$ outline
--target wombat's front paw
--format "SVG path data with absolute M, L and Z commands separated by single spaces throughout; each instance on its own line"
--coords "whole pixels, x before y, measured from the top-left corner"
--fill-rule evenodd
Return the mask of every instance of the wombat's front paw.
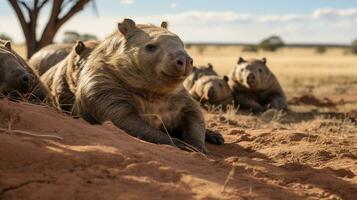
M 287 108 L 287 104 L 285 99 L 281 97 L 279 98 L 275 98 L 269 103 L 268 108 L 271 108 L 281 110 L 286 110 Z
M 220 145 L 224 144 L 224 139 L 222 135 L 220 133 L 214 132 L 210 130 L 206 130 L 206 140 L 208 143 Z

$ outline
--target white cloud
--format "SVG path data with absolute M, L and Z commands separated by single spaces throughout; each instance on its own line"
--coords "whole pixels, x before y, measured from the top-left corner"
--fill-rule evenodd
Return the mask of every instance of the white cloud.
M 135 2 L 135 0 L 120 0 L 120 3 L 123 4 L 127 4 L 128 5 L 136 3 Z
M 224 23 L 240 23 L 244 22 L 255 23 L 264 23 L 285 22 L 289 22 L 294 21 L 305 20 L 310 17 L 304 15 L 290 14 L 285 14 L 277 15 L 269 14 L 265 15 L 245 14 L 237 13 L 230 11 L 224 11 L 220 12 L 212 11 L 188 11 L 180 13 L 172 14 L 168 14 L 153 16 L 146 16 L 145 18 L 149 19 L 153 19 L 155 20 L 159 18 L 164 18 L 172 22 L 190 24 L 201 24 Z
M 173 9 L 178 7 L 178 4 L 176 3 L 172 3 L 168 6 L 171 8 L 173 8 Z
M 340 9 L 326 8 L 322 8 L 315 10 L 312 17 L 321 19 L 324 18 L 330 18 L 328 19 L 335 18 L 333 19 L 341 18 L 345 18 L 349 17 L 352 18 L 357 18 L 357 8 Z

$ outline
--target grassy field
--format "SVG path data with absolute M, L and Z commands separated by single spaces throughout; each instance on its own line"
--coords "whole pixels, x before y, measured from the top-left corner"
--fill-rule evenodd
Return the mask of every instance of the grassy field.
M 357 55 L 347 54 L 345 49 L 341 48 L 329 48 L 325 54 L 320 54 L 316 53 L 314 48 L 285 48 L 281 49 L 276 52 L 270 52 L 260 51 L 256 53 L 242 51 L 242 47 L 238 46 L 225 47 L 213 46 L 207 46 L 202 53 L 199 48 L 194 46 L 188 50 L 193 57 L 196 65 L 204 65 L 209 62 L 213 64 L 218 73 L 222 75 L 230 72 L 240 56 L 246 58 L 259 58 L 266 57 L 268 60 L 268 65 L 284 84 L 290 84 L 300 80 L 311 82 L 320 82 L 325 80 L 332 81 L 338 81 L 342 79 L 353 79 L 357 81 Z

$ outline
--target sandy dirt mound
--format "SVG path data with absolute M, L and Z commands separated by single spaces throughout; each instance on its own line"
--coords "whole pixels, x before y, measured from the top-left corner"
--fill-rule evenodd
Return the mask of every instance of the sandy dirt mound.
M 357 199 L 357 139 L 356 124 L 346 120 L 331 120 L 312 114 L 308 123 L 299 114 L 290 113 L 283 115 L 277 113 L 269 114 L 271 120 L 249 115 L 215 114 L 206 114 L 208 126 L 224 134 L 227 143 L 223 146 L 207 145 L 211 155 L 205 156 L 201 154 L 181 151 L 170 146 L 150 144 L 129 136 L 109 123 L 99 126 L 90 125 L 80 119 L 74 119 L 46 107 L 2 100 L 0 104 L 0 173 L 0 199 L 156 199 Z M 42 135 L 43 137 L 27 135 L 27 133 Z M 10 123 L 12 132 L 6 131 Z
M 289 104 L 296 105 L 303 105 L 301 104 L 317 106 L 322 107 L 333 107 L 337 105 L 328 98 L 321 99 L 323 100 L 317 98 L 313 95 L 303 95 L 301 96 L 292 98 L 289 102 Z

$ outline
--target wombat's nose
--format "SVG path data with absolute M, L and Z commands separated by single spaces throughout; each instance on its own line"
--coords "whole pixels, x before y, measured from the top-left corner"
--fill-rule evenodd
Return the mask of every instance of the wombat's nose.
M 176 58 L 176 70 L 180 72 L 184 72 L 186 67 L 186 57 L 184 56 L 178 56 L 180 57 Z
M 210 98 L 214 98 L 215 94 L 215 90 L 211 87 L 208 92 L 208 97 Z
M 253 74 L 249 74 L 247 78 L 249 82 L 250 81 L 254 81 L 255 79 L 255 75 Z
M 185 75 L 189 75 L 192 71 L 193 59 L 190 57 L 186 55 L 181 55 L 176 58 L 176 70 L 181 73 Z
M 31 82 L 32 78 L 33 79 L 32 75 L 28 74 L 25 74 L 24 76 L 23 74 L 19 81 L 22 88 L 25 90 L 29 89 Z

